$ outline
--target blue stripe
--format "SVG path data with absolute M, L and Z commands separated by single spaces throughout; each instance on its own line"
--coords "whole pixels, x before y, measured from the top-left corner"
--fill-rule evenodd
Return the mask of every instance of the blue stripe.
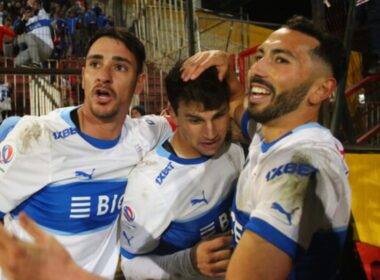
M 251 139 L 250 135 L 249 134 L 249 119 L 250 121 L 249 115 L 247 111 L 245 111 L 242 116 L 240 126 L 243 136 L 247 139 Z
M 54 232 L 73 234 L 87 233 L 93 231 L 98 231 L 110 225 L 118 218 L 121 204 L 126 184 L 126 180 L 123 182 L 101 181 L 84 180 L 57 187 L 52 187 L 48 186 L 33 195 L 12 211 L 12 216 L 17 216 L 21 211 L 25 211 L 28 215 L 40 225 Z
M 255 233 L 274 245 L 283 251 L 287 254 L 294 259 L 296 258 L 297 254 L 301 253 L 302 254 L 305 250 L 295 242 L 291 239 L 279 231 L 271 225 L 263 220 L 254 217 L 249 220 L 248 224 L 246 224 L 245 228 Z
M 121 248 L 121 255 L 126 258 L 128 259 L 132 259 L 140 255 L 133 254 L 129 252 L 123 248 Z
M 203 157 L 189 159 L 181 158 L 169 152 L 164 148 L 163 148 L 162 144 L 158 146 L 157 145 L 156 152 L 159 156 L 164 157 L 170 160 L 180 164 L 187 165 L 196 164 L 200 164 L 205 162 L 211 158 L 212 157 L 201 156 Z
M 94 138 L 79 131 L 78 130 L 78 135 L 79 135 L 88 143 L 97 148 L 102 149 L 108 149 L 112 148 L 118 144 L 121 135 L 120 135 L 116 138 L 112 140 L 106 140 Z M 71 119 L 70 115 L 71 111 L 79 107 L 74 107 L 69 107 L 65 109 L 61 112 L 61 118 L 71 127 L 76 129 L 75 125 Z
M 7 213 L 4 213 L 0 211 L 0 219 L 3 219 L 6 214 Z
M 21 119 L 21 117 L 17 116 L 7 117 L 1 124 L 0 127 L 0 142 L 2 142 L 9 133 L 16 125 Z
M 50 23 L 51 23 L 50 19 L 41 19 L 26 26 L 26 32 L 30 32 L 36 29 L 43 27 L 50 27 Z

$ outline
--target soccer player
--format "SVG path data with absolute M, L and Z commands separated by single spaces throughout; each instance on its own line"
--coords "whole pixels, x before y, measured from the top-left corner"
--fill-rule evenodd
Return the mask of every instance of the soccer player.
M 82 84 L 85 96 L 84 104 L 78 107 L 62 108 L 42 117 L 24 116 L 0 144 L 0 219 L 4 218 L 4 223 L 7 230 L 17 238 L 26 239 L 28 235 L 19 226 L 18 216 L 21 211 L 25 212 L 45 230 L 53 234 L 68 251 L 76 263 L 87 271 L 108 278 L 113 278 L 119 256 L 118 220 L 122 199 L 130 170 L 138 163 L 145 154 L 172 133 L 172 128 L 165 118 L 153 116 L 141 119 L 126 118 L 132 95 L 142 91 L 144 78 L 142 68 L 145 57 L 145 50 L 140 41 L 131 34 L 113 29 L 108 29 L 98 33 L 90 42 L 86 54 L 86 61 L 82 71 Z
M 346 55 L 341 43 L 315 29 L 313 23 L 302 17 L 294 17 L 281 28 L 272 33 L 258 49 L 253 63 L 249 71 L 248 111 L 250 118 L 262 124 L 250 144 L 248 159 L 238 181 L 237 191 L 232 210 L 234 244 L 237 244 L 228 268 L 227 279 L 333 279 L 337 273 L 350 215 L 351 192 L 347 178 L 348 170 L 343 157 L 343 148 L 340 142 L 331 135 L 330 131 L 317 123 L 318 115 L 321 104 L 331 96 L 344 73 L 346 65 Z M 195 78 L 200 64 L 202 68 L 221 63 L 216 61 L 221 54 L 199 54 L 188 62 L 190 66 L 184 74 L 185 79 Z
M 200 279 L 204 276 L 211 277 L 224 277 L 231 254 L 231 241 L 229 215 L 236 181 L 244 161 L 242 148 L 225 140 L 230 126 L 229 105 L 229 88 L 225 81 L 219 82 L 216 67 L 207 69 L 195 80 L 184 82 L 181 78 L 182 63 L 178 63 L 169 73 L 165 80 L 168 98 L 170 105 L 169 110 L 173 121 L 177 128 L 173 135 L 145 156 L 141 162 L 135 167 L 130 175 L 123 202 L 121 221 L 122 269 L 127 279 Z

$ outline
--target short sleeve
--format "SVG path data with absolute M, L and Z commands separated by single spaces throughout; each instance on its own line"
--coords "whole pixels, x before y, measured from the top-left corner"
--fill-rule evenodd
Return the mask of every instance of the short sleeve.
M 12 210 L 34 193 L 38 191 L 48 183 L 51 177 L 50 172 L 51 145 L 48 128 L 47 130 L 42 122 L 38 121 L 36 117 L 24 117 L 0 144 L 0 215 L 1 217 Z
M 146 254 L 151 252 L 158 246 L 161 235 L 169 225 L 172 219 L 172 214 L 165 200 L 154 186 L 150 185 L 149 180 L 146 180 L 145 174 L 140 171 L 144 169 L 137 168 L 132 173 L 128 182 L 123 201 L 121 217 L 121 239 L 122 255 L 127 258 L 132 258 L 137 255 Z

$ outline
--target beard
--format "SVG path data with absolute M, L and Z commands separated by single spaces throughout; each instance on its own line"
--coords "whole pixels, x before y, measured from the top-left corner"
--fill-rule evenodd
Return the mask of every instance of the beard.
M 311 85 L 310 81 L 307 81 L 292 89 L 284 91 L 278 94 L 274 93 L 274 97 L 269 105 L 262 110 L 261 111 L 256 108 L 257 104 L 249 103 L 248 106 L 248 112 L 251 118 L 252 118 L 257 122 L 264 124 L 275 119 L 280 117 L 288 113 L 295 111 L 303 101 L 309 90 Z

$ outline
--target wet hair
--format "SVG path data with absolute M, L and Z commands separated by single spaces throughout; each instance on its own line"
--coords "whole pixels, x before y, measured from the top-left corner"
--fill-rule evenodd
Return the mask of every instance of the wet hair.
M 229 89 L 228 84 L 224 81 L 219 81 L 217 74 L 217 70 L 214 66 L 207 69 L 195 80 L 190 80 L 186 82 L 181 79 L 181 70 L 182 62 L 178 62 L 170 71 L 166 77 L 165 82 L 168 99 L 176 115 L 178 112 L 179 103 L 182 102 L 188 104 L 192 102 L 201 104 L 204 110 L 206 111 L 218 109 L 225 104 L 228 104 L 229 100 Z
M 342 42 L 337 38 L 333 37 L 330 35 L 321 31 L 316 28 L 312 21 L 302 16 L 295 15 L 287 21 L 283 27 L 296 31 L 300 32 L 314 38 L 319 41 L 320 45 L 313 49 L 312 54 L 318 57 L 324 61 L 328 66 L 330 66 L 334 77 L 338 82 L 342 79 L 347 67 L 347 53 L 343 46 Z
M 132 34 L 122 29 L 118 28 L 110 28 L 106 29 L 102 29 L 98 30 L 88 43 L 86 49 L 86 57 L 92 45 L 99 39 L 104 37 L 108 37 L 119 41 L 123 43 L 131 52 L 134 56 L 136 60 L 137 64 L 137 72 L 138 74 L 142 73 L 143 69 L 143 65 L 146 57 L 145 50 L 144 46 L 139 39 Z
M 144 107 L 140 105 L 135 105 L 137 106 L 132 107 L 131 111 L 135 110 L 139 112 L 141 116 L 145 115 L 146 114 L 145 111 Z

